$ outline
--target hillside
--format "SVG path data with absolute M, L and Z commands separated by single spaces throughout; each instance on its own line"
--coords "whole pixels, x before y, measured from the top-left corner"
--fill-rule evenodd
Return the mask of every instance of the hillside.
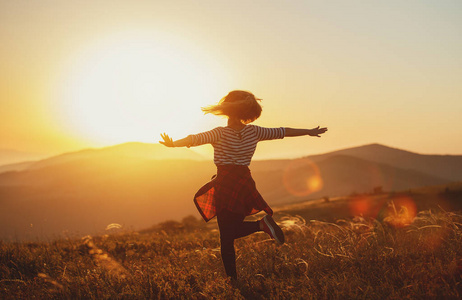
M 85 234 L 99 232 L 111 223 L 123 224 L 129 227 L 140 228 L 168 219 L 177 219 L 194 212 L 195 208 L 191 200 L 196 191 L 214 172 L 213 164 L 191 161 L 149 161 L 114 157 L 110 160 L 87 159 L 50 166 L 42 169 L 0 174 L 0 237 L 32 238 L 36 237 L 45 238 L 55 235 L 60 235 L 65 232 Z
M 176 159 L 185 160 L 204 160 L 204 157 L 190 149 L 182 148 L 171 148 L 169 149 L 159 144 L 151 144 L 136 142 L 129 142 L 127 143 L 101 148 L 89 149 L 84 149 L 79 151 L 64 153 L 60 155 L 54 156 L 39 160 L 31 161 L 25 161 L 8 164 L 0 164 L 0 173 L 12 171 L 21 171 L 29 169 L 38 169 L 46 167 L 84 159 L 106 159 L 110 157 L 117 157 L 120 159 L 131 159 L 133 158 L 147 160 L 172 160 Z M 0 161 L 2 157 L 2 153 L 0 153 Z
M 42 159 L 48 156 L 44 154 L 38 153 L 27 152 L 10 149 L 0 149 L 0 166 L 11 164 L 21 163 L 27 161 L 32 161 Z
M 29 168 L 34 164 L 37 162 L 35 161 L 24 161 L 26 162 L 12 163 L 13 164 L 0 165 L 0 173 L 2 173 L 12 171 L 21 171 L 25 170 Z
M 253 171 L 254 177 L 261 191 L 265 191 L 266 198 L 273 203 L 280 204 L 305 199 L 310 199 L 321 198 L 325 196 L 339 196 L 348 195 L 355 192 L 370 192 L 376 187 L 380 187 L 386 191 L 404 190 L 417 187 L 447 183 L 451 181 L 412 170 L 407 170 L 391 166 L 357 158 L 343 155 L 329 156 L 324 160 L 318 161 L 318 164 L 304 163 L 304 159 L 296 160 L 291 163 L 292 167 L 288 164 L 281 170 L 263 172 Z M 319 190 L 315 189 L 310 193 L 306 182 L 314 173 L 313 168 L 318 168 L 320 180 L 322 181 L 322 186 Z M 289 190 L 300 191 L 302 195 L 295 197 L 293 193 L 288 192 L 288 186 Z M 291 178 L 290 182 L 284 182 L 283 176 Z
M 430 174 L 437 177 L 448 179 L 452 181 L 458 181 L 462 180 L 462 155 L 427 155 L 419 154 L 378 144 L 371 144 L 358 147 L 350 148 L 319 155 L 308 156 L 308 158 L 314 161 L 320 161 L 332 156 L 343 155 L 351 156 L 367 160 L 385 164 L 398 167 L 402 169 L 406 169 L 418 171 L 424 173 Z
M 62 163 L 84 159 L 94 159 L 99 158 L 104 159 L 110 157 L 118 157 L 122 159 L 127 158 L 127 159 L 134 158 L 146 160 L 170 160 L 174 159 L 189 160 L 203 160 L 204 158 L 190 149 L 184 148 L 167 148 L 159 144 L 151 144 L 136 142 L 131 142 L 108 147 L 93 149 L 87 149 L 75 152 L 67 153 L 36 162 L 36 163 L 30 166 L 30 169 L 37 169 L 52 165 L 56 165 Z
M 300 217 L 305 210 L 292 207 L 291 211 L 285 210 L 276 213 L 276 219 L 284 231 L 286 243 L 280 247 L 263 232 L 236 240 L 238 280 L 234 283 L 226 279 L 219 251 L 219 236 L 214 223 L 209 226 L 191 216 L 179 221 L 164 222 L 143 231 L 112 228 L 107 230 L 104 235 L 62 239 L 52 242 L 0 243 L 0 299 L 67 299 L 72 298 L 111 299 L 350 299 L 459 299 L 462 292 L 462 215 L 451 212 L 422 211 L 405 227 L 396 227 L 392 221 L 401 219 L 401 214 L 390 213 L 388 222 L 360 218 L 335 219 L 331 222 Z M 312 211 L 320 206 L 311 206 Z
M 112 222 L 135 228 L 141 228 L 169 219 L 178 219 L 190 214 L 198 215 L 191 199 L 197 189 L 208 181 L 215 172 L 215 166 L 209 161 L 174 159 L 184 154 L 183 150 L 191 157 L 199 158 L 191 149 L 167 149 L 162 146 L 137 143 L 130 143 L 112 147 L 69 153 L 41 161 L 24 170 L 0 173 L 0 238 L 36 239 L 76 232 L 83 234 L 99 232 Z M 381 187 L 383 191 L 404 190 L 417 187 L 449 183 L 447 179 L 417 171 L 350 156 L 329 154 L 324 157 L 318 156 L 313 162 L 307 158 L 302 159 L 252 162 L 251 167 L 258 189 L 270 205 L 281 205 L 325 197 L 341 196 L 372 191 L 375 187 Z

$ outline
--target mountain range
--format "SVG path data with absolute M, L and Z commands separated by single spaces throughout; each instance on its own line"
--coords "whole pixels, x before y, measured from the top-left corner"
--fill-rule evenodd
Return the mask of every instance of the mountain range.
M 10 149 L 0 149 L 0 166 L 8 164 L 22 163 L 26 161 L 33 161 L 45 158 L 47 155 L 39 153 L 27 152 Z
M 115 223 L 134 229 L 144 228 L 169 219 L 178 219 L 191 214 L 199 217 L 192 202 L 192 197 L 199 187 L 206 183 L 215 172 L 215 166 L 191 149 L 183 148 L 168 148 L 157 144 L 127 143 L 110 147 L 67 153 L 42 160 L 4 166 L 0 166 L 0 239 L 42 239 L 65 234 L 92 234 L 104 231 L 108 224 Z M 376 144 L 371 144 L 297 159 L 253 161 L 250 167 L 258 189 L 269 204 L 274 206 L 324 197 L 330 197 L 369 192 L 376 188 L 386 191 L 399 191 L 417 187 L 443 184 L 462 180 L 462 155 L 424 155 Z

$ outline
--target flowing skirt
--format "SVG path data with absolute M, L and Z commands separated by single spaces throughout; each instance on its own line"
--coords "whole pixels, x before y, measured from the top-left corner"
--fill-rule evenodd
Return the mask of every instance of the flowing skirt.
M 211 181 L 206 184 L 198 190 L 194 197 L 194 202 L 203 219 L 207 222 L 223 209 L 246 216 L 255 214 L 263 210 L 269 215 L 273 215 L 273 211 L 265 201 L 257 190 L 255 183 L 251 175 L 250 170 L 247 166 L 231 165 L 217 165 L 217 175 L 213 177 Z

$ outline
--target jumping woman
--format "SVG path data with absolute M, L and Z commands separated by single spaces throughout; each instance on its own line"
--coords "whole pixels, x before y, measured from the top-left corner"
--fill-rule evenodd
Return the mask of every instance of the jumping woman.
M 267 128 L 248 124 L 260 117 L 262 110 L 257 98 L 250 92 L 237 90 L 231 92 L 216 104 L 201 109 L 205 112 L 220 116 L 226 116 L 228 120 L 226 127 L 218 127 L 209 131 L 191 135 L 179 140 L 173 141 L 166 133 L 160 135 L 164 140 L 159 142 L 168 147 L 187 147 L 211 144 L 214 148 L 214 162 L 217 167 L 217 175 L 209 182 L 199 189 L 194 198 L 195 205 L 206 222 L 216 216 L 220 233 L 221 253 L 223 263 L 227 275 L 236 280 L 237 278 L 234 240 L 260 231 L 264 231 L 279 244 L 284 244 L 284 233 L 272 218 L 273 212 L 257 190 L 248 167 L 250 163 L 258 142 L 266 140 L 281 139 L 285 137 L 302 136 L 306 135 L 319 137 L 328 129 L 317 127 L 312 129 L 276 128 Z M 245 217 L 257 213 L 263 210 L 268 214 L 259 221 L 244 221 Z

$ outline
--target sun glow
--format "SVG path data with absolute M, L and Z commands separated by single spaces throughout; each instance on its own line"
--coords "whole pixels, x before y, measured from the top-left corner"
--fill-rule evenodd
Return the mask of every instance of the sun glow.
M 225 91 L 222 85 L 225 79 L 219 68 L 213 66 L 213 59 L 193 46 L 171 37 L 127 33 L 111 37 L 79 55 L 72 65 L 70 74 L 64 79 L 63 88 L 58 98 L 58 113 L 65 125 L 69 126 L 83 138 L 99 144 L 118 143 L 130 141 L 157 142 L 160 133 L 164 131 L 177 138 L 201 129 L 194 126 L 202 116 L 201 107 L 217 101 Z

